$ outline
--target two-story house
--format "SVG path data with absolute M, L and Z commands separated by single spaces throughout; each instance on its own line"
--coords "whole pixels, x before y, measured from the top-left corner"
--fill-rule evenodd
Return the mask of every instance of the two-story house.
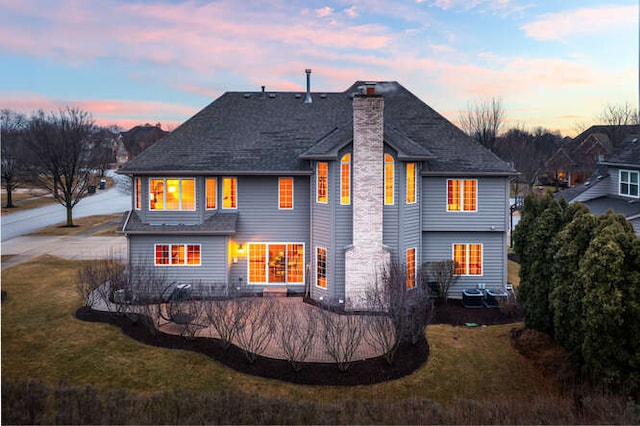
M 119 170 L 133 179 L 132 207 L 120 227 L 127 238 L 131 265 L 156 269 L 172 280 L 255 293 L 274 288 L 286 289 L 290 293 L 306 293 L 315 300 L 332 300 L 355 309 L 385 263 L 392 259 L 406 267 L 408 288 L 415 286 L 421 263 L 455 259 L 459 278 L 451 294 L 460 297 L 462 289 L 485 284 L 487 288 L 503 288 L 506 283 L 509 177 L 515 174 L 513 168 L 476 142 L 397 82 L 357 82 L 342 93 L 311 92 L 307 71 L 307 92 L 227 92 Z
M 583 202 L 593 214 L 603 214 L 610 210 L 623 215 L 634 227 L 636 234 L 640 236 L 640 135 L 630 135 L 624 139 L 618 147 L 611 154 L 601 157 L 596 171 L 589 180 L 573 188 L 562 191 L 557 194 L 558 198 L 563 198 L 569 202 Z

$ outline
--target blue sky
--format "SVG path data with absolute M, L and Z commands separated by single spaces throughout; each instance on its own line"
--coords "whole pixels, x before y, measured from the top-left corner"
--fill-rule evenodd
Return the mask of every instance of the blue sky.
M 87 109 L 99 124 L 118 124 L 125 128 L 138 124 L 161 122 L 164 128 L 173 128 L 226 91 L 260 90 L 262 84 L 269 90 L 304 90 L 306 68 L 313 68 L 312 89 L 316 91 L 343 91 L 356 80 L 396 80 L 455 123 L 468 104 L 493 97 L 501 97 L 506 116 L 506 126 L 544 127 L 573 136 L 578 125 L 592 125 L 607 104 L 627 103 L 638 107 L 638 0 L 428 0 L 394 1 L 370 0 L 335 1 L 249 0 L 191 1 L 57 0 L 0 0 L 0 49 L 2 68 L 0 83 L 0 107 L 29 113 L 37 109 L 52 110 L 68 105 Z

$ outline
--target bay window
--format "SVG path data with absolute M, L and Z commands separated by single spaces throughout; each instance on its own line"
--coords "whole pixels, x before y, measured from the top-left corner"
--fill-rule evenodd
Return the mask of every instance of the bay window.
M 416 203 L 416 163 L 406 163 L 406 203 L 411 204 Z
M 206 178 L 205 182 L 206 208 L 208 210 L 216 209 L 217 203 L 217 178 Z
M 149 180 L 150 194 L 149 205 L 150 210 L 195 210 L 195 179 L 191 178 L 187 179 L 181 178 L 153 178 Z
M 316 178 L 316 201 L 319 203 L 328 203 L 328 163 L 324 162 L 317 163 Z
M 394 203 L 394 164 L 394 160 L 392 156 L 388 154 L 384 154 L 384 205 L 393 205 Z
M 345 154 L 341 160 L 341 164 L 340 195 L 340 203 L 343 205 L 350 205 L 350 194 L 351 184 L 350 180 L 351 168 L 351 154 Z
M 223 179 L 223 202 L 222 209 L 237 209 L 237 178 L 233 177 L 227 177 Z

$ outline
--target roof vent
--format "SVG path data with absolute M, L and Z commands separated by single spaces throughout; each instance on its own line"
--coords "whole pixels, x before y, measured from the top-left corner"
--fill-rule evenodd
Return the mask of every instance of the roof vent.
M 323 99 L 326 99 L 327 98 L 327 94 L 324 93 L 319 96 Z
M 265 90 L 266 86 L 262 85 L 261 88 L 261 95 L 262 99 L 266 99 L 266 95 Z
M 299 93 L 296 93 L 295 96 L 296 99 L 299 99 L 303 96 Z
M 269 98 L 273 98 L 272 99 L 276 97 L 276 93 L 270 93 L 269 96 Z
M 305 104 L 309 104 L 312 103 L 312 100 L 310 92 L 310 81 L 311 69 L 305 69 L 306 77 L 306 94 L 304 102 Z
M 246 98 L 250 98 L 250 93 L 244 93 L 243 97 Z

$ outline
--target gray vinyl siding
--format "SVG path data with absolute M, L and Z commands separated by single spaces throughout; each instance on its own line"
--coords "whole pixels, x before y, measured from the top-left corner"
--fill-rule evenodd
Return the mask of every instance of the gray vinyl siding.
M 337 277 L 335 265 L 337 257 L 335 231 L 336 217 L 335 206 L 339 199 L 339 176 L 336 172 L 337 167 L 334 161 L 326 161 L 328 165 L 328 200 L 327 204 L 316 202 L 316 189 L 317 182 L 315 173 L 310 179 L 309 203 L 312 213 L 311 246 L 311 256 L 307 260 L 310 266 L 309 271 L 310 275 L 309 280 L 312 297 L 317 300 L 321 297 L 326 298 L 340 297 L 336 293 L 336 281 Z M 327 267 L 327 289 L 317 287 L 316 272 L 316 247 L 323 247 L 327 249 L 327 257 L 326 261 Z M 344 255 L 341 248 L 340 256 L 344 265 Z M 316 170 L 315 163 L 312 169 Z M 344 275 L 340 278 L 344 281 Z
M 599 181 L 593 182 L 590 184 L 588 189 L 577 196 L 572 202 L 585 202 L 599 197 L 604 196 L 609 194 L 618 195 L 618 180 L 617 170 L 613 179 L 613 175 L 606 177 Z
M 230 236 L 231 244 L 242 244 L 245 249 L 245 254 L 237 257 L 237 263 L 230 262 L 230 283 L 250 291 L 260 291 L 268 285 L 248 284 L 248 243 L 253 242 L 278 243 L 303 243 L 305 247 L 305 264 L 309 264 L 311 252 L 309 241 L 309 176 L 294 176 L 294 209 L 279 210 L 279 176 L 238 176 L 238 209 L 233 211 L 238 212 L 238 218 L 235 235 Z M 293 291 L 303 291 L 304 285 L 288 285 Z M 284 173 L 281 177 L 288 177 Z M 221 214 L 226 210 L 220 210 Z
M 423 231 L 488 231 L 492 229 L 500 231 L 508 230 L 508 216 L 507 211 L 509 190 L 507 177 L 463 177 L 451 176 L 449 177 L 422 177 L 422 190 L 421 190 L 423 205 L 422 213 L 423 223 Z M 447 212 L 447 179 L 477 179 L 477 212 Z
M 148 267 L 157 275 L 166 278 L 166 282 L 185 283 L 190 283 L 195 286 L 223 286 L 227 281 L 227 270 L 226 266 L 227 252 L 226 236 L 188 236 L 166 235 L 129 235 L 129 255 L 132 263 L 141 267 L 143 272 Z M 155 244 L 200 244 L 201 266 L 155 266 Z
M 340 152 L 332 174 L 334 184 L 332 184 L 333 196 L 330 192 L 330 199 L 333 206 L 334 216 L 333 231 L 334 239 L 332 263 L 328 263 L 331 272 L 333 286 L 330 289 L 330 296 L 336 299 L 345 299 L 345 283 L 346 269 L 345 256 L 346 248 L 353 243 L 353 210 L 352 206 L 353 196 L 353 185 L 351 186 L 350 199 L 351 203 L 347 205 L 340 204 L 341 200 L 341 169 L 340 162 L 343 155 L 347 153 L 352 153 L 352 144 Z M 352 157 L 350 182 L 352 183 L 353 171 L 353 157 Z
M 403 262 L 401 254 L 399 258 L 400 234 L 400 225 L 399 221 L 400 213 L 400 206 L 404 201 L 404 194 L 398 190 L 401 186 L 399 182 L 404 178 L 404 163 L 398 161 L 396 153 L 385 148 L 385 154 L 390 154 L 394 159 L 394 205 L 383 205 L 383 244 L 389 248 L 391 252 L 391 259 Z M 384 188 L 384 176 L 381 176 L 380 181 Z
M 421 194 L 420 187 L 421 183 L 420 174 L 420 163 L 416 163 L 416 203 L 410 204 L 406 203 L 406 163 L 400 163 L 402 172 L 399 176 L 398 185 L 399 232 L 400 234 L 399 259 L 402 264 L 406 263 L 406 252 L 408 248 L 416 248 L 417 264 L 419 260 L 419 254 L 421 250 Z
M 152 224 L 178 224 L 193 225 L 201 223 L 203 218 L 202 213 L 204 209 L 204 201 L 203 178 L 190 176 L 181 176 L 175 178 L 195 178 L 195 189 L 196 193 L 195 206 L 195 210 L 186 210 L 178 211 L 170 210 L 152 211 L 149 207 L 149 180 L 155 178 L 166 178 L 166 176 L 157 175 L 159 176 L 147 177 L 145 176 L 141 177 L 141 210 L 136 210 L 142 222 Z M 132 192 L 132 205 L 135 209 L 135 178 L 133 182 L 134 188 Z
M 483 244 L 483 272 L 481 276 L 459 276 L 451 289 L 450 297 L 460 298 L 463 288 L 477 288 L 479 283 L 485 284 L 487 288 L 501 289 L 506 285 L 506 245 L 505 232 L 423 232 L 422 237 L 422 263 L 453 259 L 452 247 L 454 243 L 470 244 Z

